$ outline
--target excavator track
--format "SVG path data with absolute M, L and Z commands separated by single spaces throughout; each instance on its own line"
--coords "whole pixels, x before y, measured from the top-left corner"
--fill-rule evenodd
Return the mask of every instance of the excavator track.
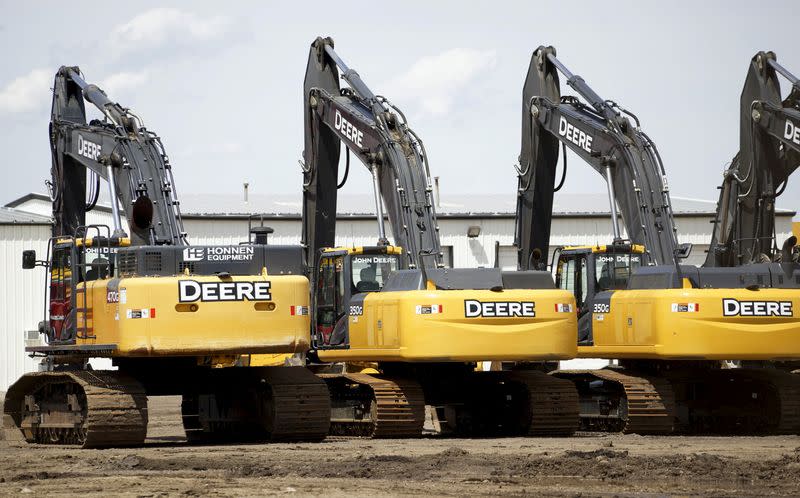
M 272 441 L 320 441 L 327 436 L 330 426 L 330 396 L 326 385 L 307 369 L 300 367 L 278 367 L 268 369 L 261 378 L 271 387 L 272 411 L 267 429 Z
M 226 369 L 211 371 L 202 383 L 207 390 L 201 393 L 184 394 L 182 405 L 183 424 L 188 441 L 194 443 L 249 442 L 264 441 L 319 441 L 325 438 L 329 431 L 330 421 L 330 397 L 326 384 L 304 367 L 234 367 Z
M 583 370 L 557 371 L 551 375 L 576 382 L 579 391 L 584 392 L 580 385 L 587 386 L 594 379 L 612 384 L 622 399 L 615 400 L 614 405 L 625 403 L 620 412 L 618 423 L 613 426 L 621 432 L 654 435 L 671 434 L 675 428 L 676 404 L 672 387 L 666 379 L 650 376 L 636 375 L 628 372 L 624 373 L 609 369 Z M 581 427 L 590 430 L 597 426 L 598 419 L 602 420 L 604 426 L 607 419 L 604 414 L 581 412 Z
M 800 377 L 793 373 L 788 373 L 781 371 L 775 371 L 775 384 L 780 395 L 780 421 L 775 432 L 782 434 L 800 434 Z
M 523 432 L 530 436 L 569 436 L 575 433 L 579 427 L 579 409 L 578 394 L 574 385 L 570 382 L 547 375 L 542 372 L 518 370 L 508 372 L 509 380 L 520 383 L 525 386 L 528 393 L 530 416 L 525 425 Z
M 570 436 L 579 428 L 579 407 L 577 390 L 570 381 L 551 377 L 540 371 L 532 370 L 473 372 L 461 381 L 463 392 L 451 398 L 454 402 L 444 404 L 443 413 L 448 429 L 464 437 Z
M 334 409 L 335 414 L 331 422 L 330 434 L 378 438 L 409 438 L 421 436 L 425 417 L 425 402 L 423 390 L 417 382 L 406 379 L 382 377 L 359 373 L 347 373 L 343 374 L 318 374 L 328 384 L 334 406 L 345 406 L 339 410 Z
M 800 434 L 800 377 L 782 370 L 762 368 L 736 368 L 732 369 L 718 369 L 670 379 L 678 391 L 692 394 L 682 401 L 687 407 L 688 418 L 685 422 L 687 432 L 701 433 L 762 434 Z M 689 385 L 692 389 L 684 389 L 683 385 Z
M 17 439 L 20 433 L 28 443 L 64 445 L 75 445 L 85 448 L 94 448 L 135 446 L 143 444 L 146 435 L 148 418 L 147 409 L 147 399 L 143 387 L 136 381 L 116 371 L 64 371 L 60 372 L 38 372 L 25 375 L 9 388 L 4 405 L 4 425 L 8 439 Z
M 753 377 L 769 383 L 769 388 L 776 394 L 777 408 L 777 423 L 768 429 L 773 434 L 800 434 L 800 378 L 784 371 L 763 369 L 750 371 L 747 373 Z

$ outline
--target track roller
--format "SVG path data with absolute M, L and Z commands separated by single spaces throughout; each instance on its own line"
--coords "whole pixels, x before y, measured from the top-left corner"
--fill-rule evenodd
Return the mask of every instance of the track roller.
M 663 378 L 640 375 L 608 369 L 592 370 L 555 371 L 551 375 L 574 382 L 580 395 L 580 417 L 581 429 L 643 434 L 671 434 L 675 426 L 676 409 L 675 398 L 670 382 Z
M 421 437 L 425 414 L 425 401 L 422 389 L 418 383 L 409 379 L 382 377 L 358 373 L 318 374 L 328 385 L 332 401 L 331 434 L 377 438 Z
M 4 402 L 4 428 L 12 437 L 20 432 L 28 443 L 64 445 L 76 445 L 86 448 L 121 447 L 141 445 L 146 437 L 147 425 L 147 399 L 143 388 L 138 382 L 116 371 L 64 371 L 60 372 L 38 372 L 25 375 L 9 388 Z

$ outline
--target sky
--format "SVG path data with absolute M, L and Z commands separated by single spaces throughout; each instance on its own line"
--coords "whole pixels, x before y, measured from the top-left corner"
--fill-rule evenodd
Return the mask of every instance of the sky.
M 433 176 L 439 176 L 442 194 L 516 193 L 514 165 L 519 154 L 522 86 L 532 51 L 539 45 L 555 45 L 560 60 L 575 74 L 580 74 L 603 98 L 614 100 L 638 115 L 644 129 L 660 148 L 673 196 L 715 200 L 723 171 L 738 148 L 738 101 L 750 59 L 759 50 L 775 50 L 779 63 L 800 75 L 800 51 L 796 50 L 800 8 L 798 1 L 550 2 L 442 2 L 411 1 L 382 5 L 377 2 L 206 2 L 26 2 L 0 0 L 0 147 L 3 152 L 0 205 L 32 191 L 44 192 L 50 164 L 47 132 L 53 76 L 61 65 L 79 65 L 88 82 L 98 84 L 112 99 L 134 110 L 163 140 L 175 172 L 178 193 L 240 193 L 246 181 L 252 194 L 301 194 L 303 79 L 309 46 L 317 36 L 333 36 L 338 54 L 371 88 L 401 108 L 427 148 Z M 592 169 L 572 157 L 564 193 L 605 192 L 605 183 Z M 344 192 L 361 193 L 371 189 L 367 170 L 353 169 Z M 792 180 L 777 206 L 796 210 L 800 181 Z

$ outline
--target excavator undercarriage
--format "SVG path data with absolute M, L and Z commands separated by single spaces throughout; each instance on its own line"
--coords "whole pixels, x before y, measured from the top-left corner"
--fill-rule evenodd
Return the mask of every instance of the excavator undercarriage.
M 146 435 L 148 418 L 147 413 L 147 400 L 143 386 L 132 378 L 116 371 L 68 371 L 39 372 L 26 375 L 10 387 L 4 400 L 4 427 L 8 440 L 18 439 L 19 431 L 28 443 L 78 445 L 85 448 L 95 448 L 115 446 L 132 446 L 142 444 Z
M 595 370 L 553 372 L 555 376 L 573 381 L 579 391 L 581 410 L 581 430 L 619 432 L 645 434 L 795 434 L 800 432 L 800 376 L 775 369 L 721 368 L 716 363 L 688 365 L 684 362 L 654 362 L 642 368 L 633 366 Z
M 424 376 L 412 375 L 413 367 L 403 375 L 380 375 L 360 373 L 320 374 L 326 381 L 333 400 L 331 434 L 373 437 L 419 437 L 423 431 L 426 400 L 433 408 L 441 432 L 455 434 L 466 437 L 537 436 L 569 436 L 578 428 L 577 394 L 572 384 L 535 370 L 477 372 L 443 365 L 439 368 L 427 366 Z
M 160 383 L 157 376 L 142 373 L 142 367 L 128 361 L 119 371 L 63 370 L 27 374 L 9 388 L 4 404 L 4 427 L 7 439 L 18 440 L 20 435 L 29 443 L 68 445 L 78 445 L 85 448 L 132 446 L 144 444 L 147 430 L 147 395 L 182 395 L 181 410 L 187 440 L 192 443 L 248 442 L 267 441 L 321 441 L 328 433 L 330 422 L 330 397 L 325 383 L 304 367 L 257 367 L 197 368 L 166 370 L 172 378 Z
M 194 443 L 217 442 L 289 441 L 320 441 L 327 435 L 330 423 L 330 402 L 328 390 L 323 382 L 304 367 L 252 367 L 211 370 L 198 379 L 199 390 L 183 395 L 181 410 L 187 440 Z

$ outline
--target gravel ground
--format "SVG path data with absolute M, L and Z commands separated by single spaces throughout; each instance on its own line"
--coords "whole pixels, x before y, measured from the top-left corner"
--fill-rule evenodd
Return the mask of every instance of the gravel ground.
M 263 444 L 220 446 L 192 446 L 184 443 L 177 398 L 152 398 L 148 439 L 144 448 L 95 450 L 18 445 L 0 441 L 0 496 L 31 492 L 41 494 L 149 496 L 180 495 L 244 496 L 284 494 L 346 496 L 407 495 L 444 495 L 645 496 L 679 495 L 686 496 L 796 496 L 800 495 L 800 437 L 646 437 L 634 435 L 580 434 L 571 438 L 460 439 L 439 437 L 399 440 L 377 440 L 334 438 L 318 444 Z

